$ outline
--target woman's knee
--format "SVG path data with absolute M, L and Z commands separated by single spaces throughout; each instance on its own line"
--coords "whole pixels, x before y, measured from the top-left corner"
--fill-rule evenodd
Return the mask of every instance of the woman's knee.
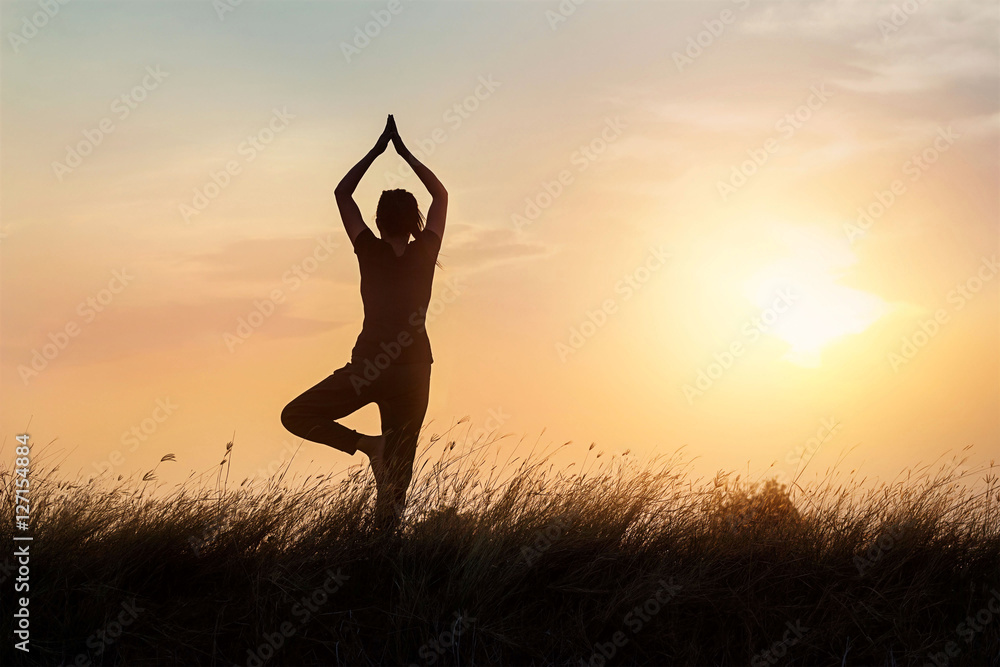
M 301 426 L 303 418 L 307 416 L 302 406 L 294 400 L 283 408 L 280 418 L 282 424 L 289 432 L 296 433 Z

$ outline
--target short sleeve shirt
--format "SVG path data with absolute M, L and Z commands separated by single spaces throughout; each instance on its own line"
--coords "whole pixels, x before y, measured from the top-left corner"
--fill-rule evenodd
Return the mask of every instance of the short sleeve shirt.
M 431 294 L 432 281 L 441 240 L 433 231 L 420 230 L 401 255 L 397 257 L 391 244 L 376 237 L 369 227 L 355 238 L 354 249 L 358 259 L 361 276 L 361 292 L 364 309 L 364 323 L 352 353 L 352 362 L 364 366 L 366 359 L 382 369 L 388 364 L 429 363 L 433 361 L 429 340 L 425 327 L 425 318 Z

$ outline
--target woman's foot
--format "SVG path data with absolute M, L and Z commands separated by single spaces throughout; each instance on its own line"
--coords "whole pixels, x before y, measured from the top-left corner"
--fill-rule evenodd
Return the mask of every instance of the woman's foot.
M 372 436 L 368 435 L 363 435 L 359 440 L 357 449 L 368 455 L 375 480 L 377 489 L 380 489 L 383 481 L 385 466 L 384 456 L 385 450 L 385 435 Z

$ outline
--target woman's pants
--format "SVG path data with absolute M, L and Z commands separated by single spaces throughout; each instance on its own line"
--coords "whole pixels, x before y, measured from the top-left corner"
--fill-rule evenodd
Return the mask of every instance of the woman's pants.
M 291 401 L 281 412 L 281 422 L 287 430 L 302 438 L 327 445 L 353 455 L 361 434 L 336 421 L 373 402 L 379 407 L 382 431 L 386 438 L 384 459 L 386 472 L 379 486 L 375 517 L 381 522 L 398 522 L 405 504 L 407 490 L 411 480 L 418 438 L 428 403 L 431 363 L 412 363 L 392 365 L 380 370 L 370 363 L 363 367 L 350 362 Z

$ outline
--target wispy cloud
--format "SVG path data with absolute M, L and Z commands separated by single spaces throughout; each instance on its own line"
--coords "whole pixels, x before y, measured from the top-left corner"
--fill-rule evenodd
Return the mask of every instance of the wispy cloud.
M 440 261 L 446 268 L 467 273 L 482 271 L 504 265 L 544 258 L 555 253 L 555 248 L 527 239 L 512 228 L 499 228 L 459 223 L 449 225 L 447 244 L 440 257 Z
M 862 92 L 887 94 L 937 90 L 952 87 L 958 82 L 996 81 L 999 6 L 994 2 L 908 2 L 916 9 L 907 13 L 903 3 L 883 3 L 848 0 L 801 2 L 796 0 L 769 5 L 741 25 L 740 30 L 749 35 L 780 35 L 784 38 L 833 45 L 842 54 L 843 60 L 854 66 L 857 76 L 840 78 L 839 83 L 845 88 Z

